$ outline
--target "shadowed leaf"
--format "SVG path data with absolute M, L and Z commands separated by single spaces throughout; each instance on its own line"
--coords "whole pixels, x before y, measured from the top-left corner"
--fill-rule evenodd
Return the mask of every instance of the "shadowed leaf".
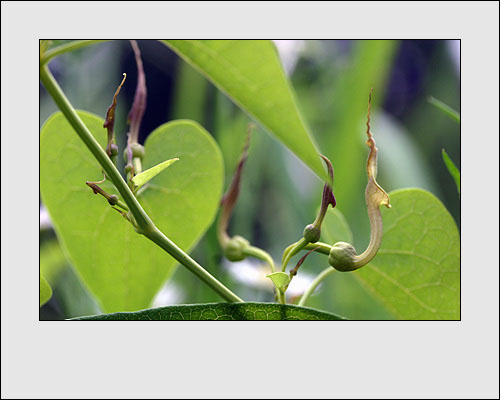
M 206 320 L 293 320 L 297 321 L 304 320 L 344 320 L 344 318 L 334 314 L 320 311 L 311 308 L 271 303 L 244 302 L 246 303 L 218 303 L 187 305 L 180 305 L 157 308 L 127 313 L 122 312 L 118 313 L 90 316 L 75 318 L 74 320 L 128 321 L 137 320 L 189 320 L 191 321 Z

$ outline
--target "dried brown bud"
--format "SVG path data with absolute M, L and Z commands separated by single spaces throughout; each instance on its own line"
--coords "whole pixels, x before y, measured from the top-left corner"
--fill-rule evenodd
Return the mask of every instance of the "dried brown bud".
M 219 242 L 223 248 L 229 239 L 227 232 L 228 223 L 239 194 L 241 179 L 243 168 L 248 156 L 248 151 L 252 129 L 254 128 L 254 124 L 249 124 L 245 143 L 237 168 L 229 188 L 223 196 L 221 200 L 221 214 L 219 220 L 217 229 Z
M 108 139 L 107 143 L 106 152 L 110 158 L 113 154 L 112 155 L 113 151 L 112 147 L 114 138 L 114 132 L 115 112 L 117 101 L 116 99 L 120 91 L 120 90 L 126 79 L 126 73 L 124 73 L 123 78 L 114 95 L 113 100 L 111 104 L 108 108 L 106 115 L 106 119 L 103 125 L 103 127 L 107 129 L 108 135 Z

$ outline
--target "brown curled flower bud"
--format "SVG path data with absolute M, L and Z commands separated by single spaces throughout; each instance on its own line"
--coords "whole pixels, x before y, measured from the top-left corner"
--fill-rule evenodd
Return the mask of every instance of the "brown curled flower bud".
M 106 152 L 110 158 L 113 154 L 113 150 L 112 146 L 115 144 L 113 143 L 114 137 L 114 133 L 115 111 L 117 103 L 117 97 L 126 79 L 126 73 L 124 73 L 123 78 L 114 95 L 113 100 L 111 104 L 108 108 L 106 115 L 106 119 L 103 125 L 103 127 L 107 129 L 108 134 Z M 115 154 L 117 154 L 117 149 Z
M 217 232 L 219 243 L 223 249 L 226 243 L 230 240 L 227 229 L 232 212 L 237 200 L 239 193 L 243 168 L 248 156 L 248 151 L 251 134 L 251 130 L 255 127 L 254 124 L 249 124 L 248 126 L 246 139 L 238 165 L 229 188 L 223 196 L 221 200 L 221 212 L 217 227 Z

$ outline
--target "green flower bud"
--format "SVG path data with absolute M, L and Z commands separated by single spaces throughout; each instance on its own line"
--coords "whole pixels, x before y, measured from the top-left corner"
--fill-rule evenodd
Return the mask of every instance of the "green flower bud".
M 355 270 L 354 259 L 356 256 L 356 251 L 354 247 L 350 244 L 345 242 L 336 242 L 332 247 L 329 256 L 329 264 L 337 270 L 343 272 Z
M 141 144 L 137 143 L 131 143 L 130 147 L 132 151 L 132 157 L 135 158 L 139 158 L 142 160 L 145 154 L 145 152 L 144 148 Z M 127 162 L 127 148 L 125 148 L 124 151 L 123 155 L 124 157 L 124 161 Z
M 318 241 L 320 239 L 321 233 L 321 229 L 313 224 L 308 224 L 305 228 L 303 232 L 303 236 L 305 240 L 306 240 L 310 243 L 314 243 Z
M 111 156 L 116 156 L 118 153 L 118 146 L 116 144 L 112 143 L 110 146 L 111 152 Z
M 125 167 L 125 172 L 128 173 L 132 170 L 133 166 L 131 164 L 127 164 Z
M 224 249 L 224 256 L 230 261 L 236 262 L 237 261 L 241 261 L 247 257 L 243 252 L 244 249 L 250 246 L 249 241 L 242 237 L 237 235 L 232 238 L 227 243 Z
M 145 154 L 145 150 L 143 146 L 141 144 L 137 143 L 132 143 L 131 145 L 132 153 L 134 158 L 137 157 L 141 159 L 142 160 Z
M 117 204 L 118 202 L 118 196 L 113 194 L 109 196 L 108 201 L 111 206 L 112 204 L 112 206 Z

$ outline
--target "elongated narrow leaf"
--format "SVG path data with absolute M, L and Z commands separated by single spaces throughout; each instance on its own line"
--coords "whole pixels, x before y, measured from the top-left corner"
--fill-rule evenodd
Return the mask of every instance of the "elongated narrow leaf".
M 172 158 L 174 159 L 167 160 L 153 167 L 146 170 L 135 176 L 132 180 L 134 184 L 136 189 L 138 189 L 168 167 L 180 159 L 178 158 Z
M 460 172 L 453 161 L 451 159 L 444 149 L 442 149 L 442 154 L 443 160 L 448 170 L 455 182 L 457 187 L 458 192 L 460 195 Z
M 200 320 L 306 320 L 344 320 L 344 318 L 334 314 L 320 311 L 311 308 L 271 303 L 246 302 L 244 303 L 214 303 L 204 304 L 171 306 L 151 309 L 134 312 L 123 312 L 75 318 L 75 320 L 106 320 L 111 321 L 120 320 L 124 321 L 139 320 L 183 320 L 187 321 Z
M 460 116 L 458 112 L 449 106 L 445 103 L 431 96 L 431 97 L 428 98 L 429 103 L 431 104 L 440 110 L 454 120 L 459 123 L 460 123 Z
M 239 106 L 290 149 L 323 180 L 329 179 L 324 169 L 314 140 L 298 109 L 292 88 L 285 74 L 274 44 L 268 40 L 164 40 L 166 44 L 187 62 L 200 71 Z
M 389 193 L 392 205 L 391 209 L 381 208 L 384 225 L 384 234 L 381 246 L 375 258 L 367 265 L 352 273 L 366 289 L 370 293 L 382 302 L 396 318 L 409 320 L 455 320 L 460 318 L 460 247 L 458 230 L 452 217 L 440 201 L 430 193 L 419 189 L 401 189 Z M 365 249 L 357 249 L 359 253 Z M 327 218 L 325 224 L 329 223 Z
M 40 299 L 40 307 L 44 305 L 52 296 L 52 290 L 46 279 L 41 275 L 40 276 L 40 291 L 39 295 Z

